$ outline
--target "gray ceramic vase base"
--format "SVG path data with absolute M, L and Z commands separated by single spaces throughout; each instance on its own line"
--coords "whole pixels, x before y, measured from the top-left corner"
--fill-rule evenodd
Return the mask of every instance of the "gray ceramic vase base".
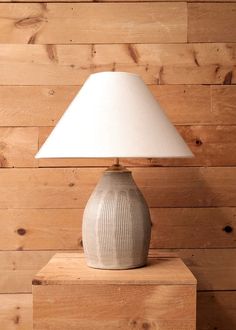
M 96 266 L 88 263 L 87 261 L 87 266 L 91 268 L 97 269 L 112 270 L 125 270 L 130 269 L 139 268 L 143 267 L 147 265 L 147 263 L 138 265 L 126 266 L 117 266 L 119 267 L 115 266 L 113 267 L 111 266 L 97 265 Z
M 93 268 L 106 269 L 128 269 L 141 267 L 146 265 L 150 241 L 151 229 L 151 220 L 148 206 L 142 194 L 133 180 L 132 175 L 130 171 L 105 171 L 92 194 L 86 206 L 84 213 L 82 230 L 84 251 L 88 266 Z

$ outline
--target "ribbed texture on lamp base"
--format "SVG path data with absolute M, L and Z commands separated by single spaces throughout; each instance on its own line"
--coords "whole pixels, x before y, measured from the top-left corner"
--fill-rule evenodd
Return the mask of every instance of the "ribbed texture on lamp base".
M 83 242 L 84 250 L 88 266 L 96 268 L 109 269 L 124 269 L 140 267 L 146 265 L 150 240 L 151 228 L 151 223 L 149 210 L 146 201 L 135 183 L 130 172 L 114 172 L 106 171 L 103 175 L 91 196 L 85 208 L 83 220 Z

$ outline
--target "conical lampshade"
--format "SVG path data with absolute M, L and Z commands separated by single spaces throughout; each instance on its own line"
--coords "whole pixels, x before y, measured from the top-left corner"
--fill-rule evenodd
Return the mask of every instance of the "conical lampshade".
M 64 114 L 50 135 L 37 154 L 35 158 L 107 158 L 124 157 L 128 158 L 135 157 L 155 158 L 160 157 L 193 157 L 192 153 L 182 138 L 166 116 L 161 108 L 143 81 L 138 75 L 124 72 L 104 72 L 91 74 Z

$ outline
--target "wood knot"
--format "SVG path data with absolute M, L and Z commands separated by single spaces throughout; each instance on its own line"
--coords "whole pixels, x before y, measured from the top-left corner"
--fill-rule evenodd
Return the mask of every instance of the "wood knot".
M 33 279 L 32 281 L 32 285 L 42 285 L 42 281 L 37 279 Z
M 75 185 L 75 183 L 72 182 L 67 185 L 70 187 L 76 186 Z
M 115 72 L 116 70 L 116 64 L 117 63 L 113 62 L 111 71 Z
M 134 62 L 134 63 L 138 63 L 139 59 L 139 55 L 137 50 L 134 45 L 128 44 L 128 51 L 130 56 Z
M 28 44 L 35 44 L 36 43 L 37 33 L 35 33 L 31 36 L 30 37 L 28 41 Z
M 56 92 L 52 89 L 50 89 L 48 93 L 50 95 L 54 95 L 55 93 Z
M 157 77 L 157 82 L 155 82 L 159 85 L 164 83 L 163 80 L 164 67 L 162 65 L 159 70 L 158 79 Z
M 0 167 L 7 167 L 7 159 L 3 156 L 5 155 L 1 155 L 0 153 Z
M 132 320 L 131 323 L 132 326 L 136 326 L 137 325 L 137 321 L 136 320 Z
M 215 73 L 217 74 L 220 69 L 220 65 L 217 64 L 215 68 Z
M 229 71 L 225 76 L 223 83 L 225 85 L 231 85 L 232 84 L 233 72 L 231 71 Z
M 27 17 L 22 19 L 15 22 L 15 27 L 18 28 L 28 28 L 26 27 L 31 26 L 41 24 L 47 20 L 42 16 L 37 16 L 35 17 Z
M 91 46 L 91 57 L 93 58 L 95 56 L 96 52 L 95 46 L 93 43 Z
M 198 66 L 199 68 L 200 65 L 197 58 L 197 54 L 194 50 L 193 55 L 194 61 L 197 67 Z
M 58 63 L 58 61 L 57 50 L 56 45 L 48 44 L 46 46 L 46 51 L 49 59 L 53 62 Z
M 195 143 L 197 146 L 201 146 L 203 143 L 200 139 L 196 139 L 195 142 Z
M 18 315 L 16 315 L 13 320 L 14 322 L 14 324 L 19 324 L 20 318 L 20 316 Z
M 23 228 L 18 228 L 17 231 L 18 234 L 22 236 L 26 234 L 26 230 Z
M 83 240 L 81 240 L 83 239 L 79 240 L 79 244 L 82 248 L 83 246 Z
M 150 324 L 146 322 L 143 322 L 142 327 L 142 328 L 146 330 L 149 329 L 150 329 Z
M 233 228 L 229 225 L 228 225 L 224 227 L 223 230 L 224 231 L 227 233 L 231 233 L 233 230 Z

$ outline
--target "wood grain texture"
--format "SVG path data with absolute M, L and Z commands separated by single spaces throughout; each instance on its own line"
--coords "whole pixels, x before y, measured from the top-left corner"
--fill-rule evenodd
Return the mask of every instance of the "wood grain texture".
M 25 43 L 54 44 L 89 43 L 154 43 L 187 42 L 187 8 L 186 3 L 182 2 L 176 3 L 155 3 L 111 3 L 98 3 L 88 4 L 84 3 L 64 4 L 57 3 L 39 4 L 0 4 L 0 43 Z
M 145 322 L 152 328 L 169 329 L 173 328 L 174 322 L 177 328 L 195 329 L 195 308 L 196 280 L 188 269 L 179 258 L 161 258 L 153 257 L 148 259 L 148 266 L 124 271 L 97 270 L 87 267 L 84 257 L 77 253 L 69 254 L 56 254 L 43 269 L 35 276 L 33 281 L 34 321 L 35 329 L 43 329 L 53 327 L 63 329 L 103 329 L 105 324 L 108 329 L 129 329 L 134 324 Z
M 66 250 L 82 248 L 82 240 L 81 229 L 83 209 L 0 209 L 0 221 L 1 225 L 0 240 L 0 250 Z
M 185 249 L 190 248 L 225 248 L 236 247 L 236 234 L 234 229 L 236 228 L 235 209 L 233 208 L 159 208 L 155 209 L 151 209 L 152 223 L 152 233 L 151 248 L 181 248 Z
M 228 119 L 232 118 L 233 115 L 235 118 L 236 104 L 236 86 L 211 86 L 212 104 L 212 113 L 215 117 L 217 122 L 219 120 L 216 118 L 222 118 L 220 119 L 228 123 Z
M 28 293 L 32 291 L 32 280 L 37 272 L 45 266 L 48 262 L 59 250 L 51 250 L 49 251 L 10 251 L 0 252 L 0 293 Z M 155 254 L 155 256 L 162 257 L 166 258 L 174 255 L 173 251 L 169 252 L 161 251 Z M 78 249 L 75 251 L 78 252 Z M 65 253 L 68 255 L 68 252 Z
M 44 266 L 55 253 L 55 251 L 23 251 L 25 252 L 17 251 L 8 251 L 2 252 L 1 250 L 0 255 L 0 293 L 24 293 L 31 292 L 32 279 L 37 272 Z
M 38 149 L 38 127 L 30 128 L 31 127 L 24 128 L 18 127 L 12 128 L 0 127 L 0 167 L 37 167 L 38 161 L 34 157 Z
M 80 88 L 80 86 L 0 86 L 0 96 L 1 100 L 0 107 L 1 126 L 54 126 L 66 109 Z M 211 88 L 207 86 L 177 85 L 151 85 L 150 90 L 165 110 L 172 121 L 176 124 L 199 124 L 203 125 L 208 124 L 236 124 L 234 112 L 228 109 L 229 105 L 234 106 L 234 99 L 230 102 L 229 98 L 226 94 L 231 92 L 226 89 L 231 89 L 233 95 L 233 86 L 226 86 L 224 89 L 226 100 L 222 94 L 221 98 L 225 105 L 221 104 L 221 108 L 213 113 L 211 107 Z M 219 86 L 219 94 L 221 91 L 221 87 L 223 86 Z
M 160 253 L 173 253 L 177 256 L 181 257 L 187 266 L 192 272 L 198 281 L 198 290 L 234 290 L 236 283 L 236 248 L 230 249 L 162 249 L 157 251 Z M 56 254 L 59 250 L 52 250 L 48 251 L 1 251 L 0 254 L 0 293 L 15 293 L 19 292 L 27 293 L 31 293 L 31 283 L 34 276 L 41 268 L 45 266 L 52 256 Z
M 33 286 L 34 304 L 34 323 L 35 329 L 55 328 L 60 330 L 69 329 L 74 330 L 79 328 L 88 330 L 97 329 L 130 329 L 133 325 L 139 329 L 144 328 L 143 324 L 147 324 L 149 328 L 164 330 L 170 330 L 174 328 L 181 329 L 195 330 L 195 326 L 194 285 L 167 285 L 163 286 L 145 285 L 109 285 L 104 291 L 104 286 L 98 285 L 73 285 L 69 288 L 64 285 L 56 286 L 51 285 L 46 287 L 39 285 Z M 182 298 L 180 304 L 180 295 Z
M 102 271 L 98 269 L 94 269 L 87 266 L 85 258 L 82 253 L 57 253 L 34 277 L 33 284 L 43 286 L 66 285 L 70 288 L 70 286 L 87 285 L 152 285 L 196 285 L 196 280 L 190 271 L 184 264 L 180 258 L 161 258 L 155 257 L 149 258 L 147 266 L 134 269 L 128 269 L 124 272 L 117 270 L 106 270 Z M 174 271 L 175 276 L 172 275 Z
M 0 85 L 79 85 L 83 83 L 90 73 L 104 71 L 127 71 L 140 74 L 147 84 L 212 84 L 235 83 L 235 70 L 236 60 L 233 54 L 236 48 L 236 43 L 227 44 L 219 43 L 196 43 L 194 44 L 111 44 L 89 45 L 35 45 L 13 44 L 0 44 Z
M 0 86 L 0 109 L 1 127 L 6 126 L 10 127 L 19 126 L 53 126 L 58 120 L 74 97 L 80 86 Z
M 122 159 L 121 162 L 126 166 L 236 166 L 236 156 L 235 152 L 236 146 L 236 141 L 233 136 L 236 136 L 236 126 L 196 126 L 176 126 L 179 132 L 186 142 L 192 151 L 195 157 L 191 159 L 184 158 L 180 159 L 176 158 L 166 158 L 130 159 Z M 39 159 L 39 167 L 55 167 L 94 166 L 111 166 L 114 160 L 108 159 Z M 44 127 L 39 129 L 39 147 L 43 144 L 53 128 L 47 127 L 49 128 Z
M 197 329 L 202 330 L 208 330 L 216 328 L 216 329 L 225 330 L 234 329 L 236 326 L 236 310 L 235 305 L 236 295 L 236 291 L 212 291 L 210 292 L 198 292 L 197 303 Z M 26 330 L 32 330 L 32 294 L 1 294 L 0 296 L 1 306 L 5 306 L 0 311 L 0 321 L 5 330 L 11 330 L 15 329 Z M 20 310 L 16 308 L 20 306 Z
M 236 42 L 236 21 L 235 17 L 236 7 L 236 3 L 188 3 L 188 42 Z
M 31 330 L 33 325 L 32 320 L 32 294 L 0 294 L 0 306 L 1 304 L 0 313 L 0 319 L 1 329 L 8 330 Z
M 133 168 L 133 174 L 134 178 L 144 195 L 150 207 L 198 207 L 221 206 L 236 206 L 236 168 L 227 167 L 205 168 L 192 167 L 188 168 L 175 168 Z M 48 169 L 1 169 L 0 174 L 0 208 L 83 208 L 89 197 L 102 172 L 102 169 L 93 168 L 89 169 L 66 168 Z
M 225 86 L 169 85 L 149 85 L 150 90 L 165 110 L 171 121 L 177 125 L 236 125 L 236 120 L 235 112 L 236 110 L 236 86 L 224 85 Z M 0 108 L 1 126 L 54 126 L 76 94 L 81 86 L 0 86 L 0 100 L 1 98 Z
M 0 292 L 9 294 L 0 294 L 0 328 L 32 330 L 32 298 L 30 294 L 32 277 L 57 251 L 81 249 L 81 221 L 83 209 L 89 195 L 97 181 L 102 169 L 64 169 L 56 167 L 95 166 L 107 166 L 105 161 L 72 160 L 52 161 L 40 160 L 40 166 L 54 166 L 48 169 L 24 168 L 14 169 L 9 167 L 34 167 L 38 164 L 33 158 L 38 142 L 42 143 L 49 131 L 49 126 L 54 126 L 89 74 L 101 71 L 126 71 L 140 74 L 155 96 L 196 154 L 192 163 L 173 160 L 150 160 L 126 161 L 129 166 L 144 166 L 134 170 L 134 176 L 148 200 L 151 210 L 153 225 L 151 247 L 162 249 L 163 253 L 175 252 L 182 258 L 198 279 L 198 330 L 232 330 L 236 328 L 235 291 L 236 266 L 235 262 L 236 234 L 235 156 L 236 94 L 236 40 L 235 0 L 186 0 L 184 4 L 177 0 L 163 1 L 129 0 L 124 3 L 120 0 L 105 0 L 98 4 L 88 0 L 78 1 L 50 0 L 44 4 L 41 0 L 21 1 L 0 0 L 0 167 L 0 171 Z M 200 165 L 207 168 L 176 168 L 181 165 L 188 166 Z M 168 166 L 168 168 L 148 168 L 159 165 Z M 137 320 L 136 327 L 143 327 L 141 320 Z M 177 327 L 175 323 L 170 326 L 171 330 Z M 185 23 L 188 15 L 188 31 Z M 217 168 L 209 168 L 209 166 L 225 166 Z M 123 8 L 134 8 L 123 12 Z M 83 9 L 86 19 L 81 14 Z M 189 40 L 186 44 L 187 33 Z
M 152 231 L 151 248 L 236 248 L 236 208 L 222 208 L 218 207 L 216 208 L 150 208 L 152 221 Z M 80 249 L 82 245 L 81 225 L 82 221 L 83 209 L 0 209 L 0 224 L 1 228 L 0 237 L 0 250 L 61 250 Z

